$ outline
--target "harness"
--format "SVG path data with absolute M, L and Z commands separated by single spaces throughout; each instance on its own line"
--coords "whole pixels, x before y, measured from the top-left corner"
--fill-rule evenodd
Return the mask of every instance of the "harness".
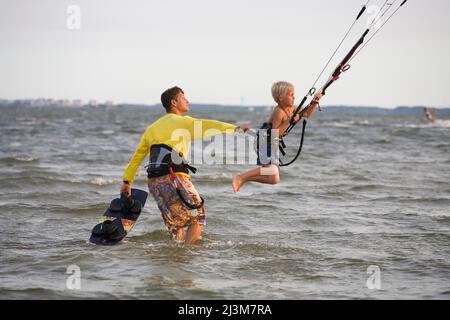
M 181 153 L 177 152 L 170 147 L 164 144 L 160 144 L 151 146 L 149 164 L 147 167 L 148 178 L 155 178 L 169 175 L 170 179 L 173 183 L 178 195 L 183 203 L 190 209 L 193 210 L 202 208 L 205 201 L 201 196 L 201 204 L 192 204 L 193 200 L 191 196 L 191 203 L 184 197 L 182 191 L 179 187 L 180 185 L 186 195 L 189 195 L 187 188 L 175 174 L 178 172 L 188 174 L 190 170 L 194 175 L 197 171 L 196 168 L 188 164 L 184 159 Z
M 267 122 L 256 132 L 256 143 L 255 150 L 257 154 L 258 158 L 258 165 L 265 165 L 270 164 L 271 160 L 271 148 L 272 128 L 272 123 Z
M 153 145 L 151 148 L 150 153 L 149 165 L 147 167 L 148 178 L 153 178 L 165 176 L 170 174 L 170 168 L 172 168 L 173 172 L 181 172 L 189 175 L 189 171 L 195 174 L 197 170 L 195 167 L 189 165 L 184 159 L 181 153 L 178 153 L 169 146 L 162 144 L 157 145 Z

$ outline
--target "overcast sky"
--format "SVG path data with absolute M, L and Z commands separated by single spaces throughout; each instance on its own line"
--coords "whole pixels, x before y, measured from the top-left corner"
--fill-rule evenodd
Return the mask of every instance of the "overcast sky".
M 137 103 L 158 104 L 161 91 L 173 85 L 181 85 L 191 103 L 214 103 L 240 105 L 273 105 L 270 89 L 273 82 L 281 80 L 290 81 L 296 85 L 297 103 L 310 87 L 366 0 L 269 0 L 246 1 L 242 0 L 191 0 L 187 1 L 117 0 L 0 0 L 0 99 L 29 98 L 60 98 Z M 352 68 L 330 89 L 324 101 L 324 105 L 342 105 L 393 107 L 400 105 L 429 105 L 433 107 L 450 107 L 450 0 L 411 0 L 404 6 L 352 63 Z M 355 28 L 338 57 L 342 58 L 363 31 L 370 16 L 368 12 Z M 72 30 L 67 27 L 69 5 L 77 5 L 81 10 L 80 30 Z M 386 0 L 376 0 L 369 3 L 381 6 Z M 328 76 L 339 61 L 335 60 L 327 74 Z

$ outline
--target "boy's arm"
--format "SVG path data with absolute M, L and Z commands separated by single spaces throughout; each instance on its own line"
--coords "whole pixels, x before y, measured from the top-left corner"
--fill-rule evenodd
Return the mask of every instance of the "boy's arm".
M 313 114 L 317 108 L 319 104 L 318 102 L 313 101 L 312 100 L 311 105 L 310 109 L 302 116 L 309 119 Z
M 319 102 L 323 97 L 325 95 L 319 92 L 317 93 L 316 93 L 311 102 L 311 107 L 304 115 L 305 118 L 310 118 L 313 114 L 319 105 Z

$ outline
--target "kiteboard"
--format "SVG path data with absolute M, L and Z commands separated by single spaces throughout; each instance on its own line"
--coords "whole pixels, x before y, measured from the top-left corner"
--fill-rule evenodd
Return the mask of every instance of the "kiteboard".
M 121 242 L 129 233 L 135 224 L 145 204 L 148 194 L 147 192 L 137 189 L 131 189 L 131 196 L 127 198 L 123 195 L 113 200 L 106 211 L 100 218 L 99 222 L 93 229 L 89 241 L 97 245 L 115 245 Z

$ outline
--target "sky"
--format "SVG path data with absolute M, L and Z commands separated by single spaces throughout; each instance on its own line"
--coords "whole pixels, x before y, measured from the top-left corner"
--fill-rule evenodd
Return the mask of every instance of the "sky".
M 239 105 L 274 105 L 270 89 L 275 81 L 288 81 L 296 85 L 297 104 L 310 88 L 366 0 L 270 0 L 183 0 L 164 1 L 142 0 L 0 0 L 0 99 L 52 98 L 57 99 L 75 99 L 150 104 L 159 103 L 161 92 L 175 85 L 182 87 L 190 103 L 205 103 Z M 329 89 L 323 101 L 323 105 L 375 106 L 389 108 L 408 106 L 426 105 L 437 108 L 450 106 L 450 0 L 409 0 L 351 64 L 351 69 Z M 323 85 L 332 71 L 361 35 L 373 17 L 373 6 L 358 22 L 318 85 Z M 73 11 L 67 11 L 72 4 L 79 8 L 79 26 Z M 381 7 L 386 0 L 372 0 L 368 5 Z

